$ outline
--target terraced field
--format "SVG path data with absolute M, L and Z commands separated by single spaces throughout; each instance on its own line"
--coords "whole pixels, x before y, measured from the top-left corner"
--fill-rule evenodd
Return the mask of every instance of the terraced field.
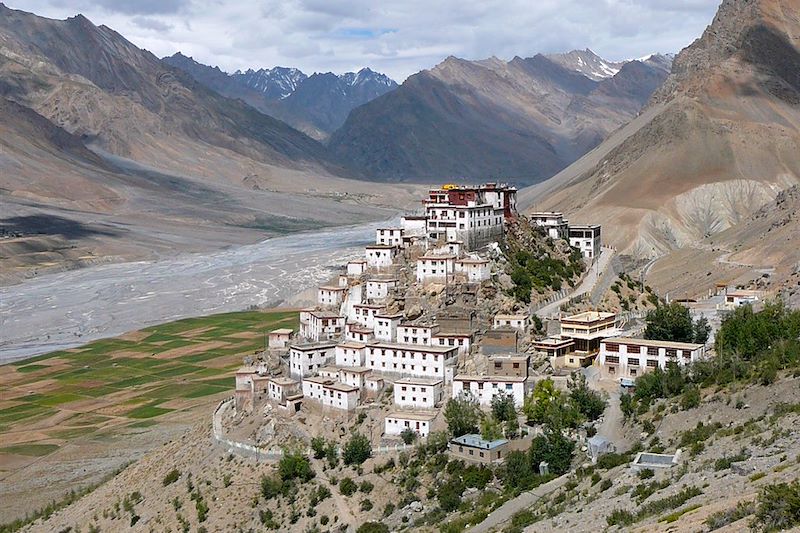
M 11 486 L 24 478 L 36 483 L 36 472 L 49 462 L 62 464 L 66 461 L 96 460 L 105 447 L 115 445 L 130 435 L 147 436 L 147 432 L 157 431 L 161 425 L 173 425 L 201 416 L 210 416 L 210 406 L 233 390 L 234 383 L 232 371 L 242 363 L 242 357 L 263 349 L 265 332 L 280 327 L 297 328 L 298 314 L 293 311 L 265 312 L 254 311 L 232 313 L 182 320 L 126 334 L 117 338 L 97 341 L 80 348 L 56 352 L 1 367 L 0 373 L 0 484 L 10 488 L 0 491 L 0 499 L 11 496 Z M 48 479 L 48 488 L 71 481 L 66 473 L 62 479 Z

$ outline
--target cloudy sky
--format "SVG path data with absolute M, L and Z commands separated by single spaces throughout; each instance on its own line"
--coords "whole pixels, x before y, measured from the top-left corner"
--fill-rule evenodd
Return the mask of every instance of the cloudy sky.
M 496 56 L 505 59 L 588 47 L 604 57 L 615 60 L 640 57 L 653 52 L 677 52 L 700 34 L 713 17 L 720 0 L 425 0 L 4 0 L 8 6 L 55 18 L 65 18 L 81 12 L 97 24 L 110 26 L 138 45 L 162 57 L 180 51 L 200 61 L 230 71 L 252 67 L 295 66 L 309 74 L 316 71 L 344 72 L 366 66 L 387 73 L 399 81 L 419 70 L 431 67 L 449 55 L 472 59 Z

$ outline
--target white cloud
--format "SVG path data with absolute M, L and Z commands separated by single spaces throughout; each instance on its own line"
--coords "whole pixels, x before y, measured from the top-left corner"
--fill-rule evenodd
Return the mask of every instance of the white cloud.
M 495 56 L 505 58 L 588 48 L 611 60 L 641 57 L 652 52 L 676 52 L 699 36 L 716 11 L 718 0 L 525 0 L 442 1 L 418 0 L 347 0 L 5 0 L 8 6 L 55 18 L 64 18 L 81 12 L 97 24 L 105 24 L 158 56 L 170 55 L 179 50 L 197 60 L 230 71 L 252 67 L 295 66 L 308 73 L 330 71 L 341 72 L 366 66 L 387 73 L 399 81 L 419 70 L 431 67 L 449 55 L 473 59 Z

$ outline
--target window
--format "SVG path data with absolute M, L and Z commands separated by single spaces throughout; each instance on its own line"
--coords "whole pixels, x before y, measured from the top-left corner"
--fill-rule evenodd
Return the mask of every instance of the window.
M 649 359 L 647 361 L 647 366 L 651 368 L 655 368 L 658 366 L 658 362 L 657 360 Z
M 607 351 L 616 353 L 619 352 L 619 344 L 615 343 L 606 343 L 606 347 Z
M 640 359 L 638 358 L 628 358 L 627 364 L 630 366 L 640 366 Z
M 666 356 L 669 357 L 673 357 L 673 358 L 677 356 L 677 350 L 673 348 L 667 348 L 666 351 Z
M 497 369 L 501 369 L 502 367 L 502 363 L 500 362 L 494 362 L 494 368 Z
M 650 346 L 651 347 L 647 347 L 647 355 L 650 356 L 658 356 L 658 349 L 659 348 Z
M 617 356 L 606 356 L 606 363 L 610 363 L 615 364 L 619 363 L 619 357 Z

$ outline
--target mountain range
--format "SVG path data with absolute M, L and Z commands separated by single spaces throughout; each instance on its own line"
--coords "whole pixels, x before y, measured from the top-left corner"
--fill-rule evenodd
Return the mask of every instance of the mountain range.
M 0 6 L 0 127 L 2 131 L 0 171 L 0 234 L 23 235 L 17 239 L 0 241 L 0 264 L 0 278 L 16 279 L 43 265 L 61 266 L 63 262 L 140 258 L 183 250 L 207 250 L 235 243 L 252 242 L 288 230 L 380 219 L 417 196 L 410 187 L 392 188 L 344 178 L 354 173 L 332 160 L 325 146 L 279 120 L 255 111 L 245 103 L 220 95 L 105 26 L 97 26 L 81 15 L 59 21 Z
M 569 214 L 571 220 L 603 223 L 605 239 L 635 260 L 646 261 L 685 247 L 715 247 L 714 235 L 748 221 L 760 207 L 775 199 L 777 194 L 800 180 L 800 3 L 786 0 L 724 0 L 714 20 L 701 37 L 675 57 L 672 72 L 640 115 L 593 151 L 556 176 L 525 193 L 523 200 L 536 205 L 536 209 L 559 209 Z M 708 262 L 697 262 L 696 268 L 708 270 Z M 794 245 L 784 242 L 780 245 L 787 253 Z
M 201 84 L 225 96 L 242 100 L 263 113 L 280 119 L 299 130 L 318 140 L 325 140 L 335 130 L 341 126 L 352 109 L 396 88 L 397 84 L 387 76 L 367 68 L 339 75 L 331 73 L 315 73 L 310 76 L 295 68 L 278 67 L 266 69 L 239 71 L 229 75 L 218 68 L 204 65 L 179 52 L 163 59 L 167 63 L 184 71 Z
M 342 160 L 354 164 L 373 179 L 392 181 L 435 181 L 458 177 L 474 180 L 490 177 L 502 178 L 521 185 L 535 183 L 553 175 L 599 144 L 608 134 L 633 118 L 667 77 L 669 60 L 662 56 L 623 63 L 608 63 L 589 51 L 552 56 L 516 57 L 509 61 L 493 58 L 473 62 L 450 56 L 432 69 L 411 76 L 398 88 L 353 110 L 342 127 L 332 135 L 328 147 Z

